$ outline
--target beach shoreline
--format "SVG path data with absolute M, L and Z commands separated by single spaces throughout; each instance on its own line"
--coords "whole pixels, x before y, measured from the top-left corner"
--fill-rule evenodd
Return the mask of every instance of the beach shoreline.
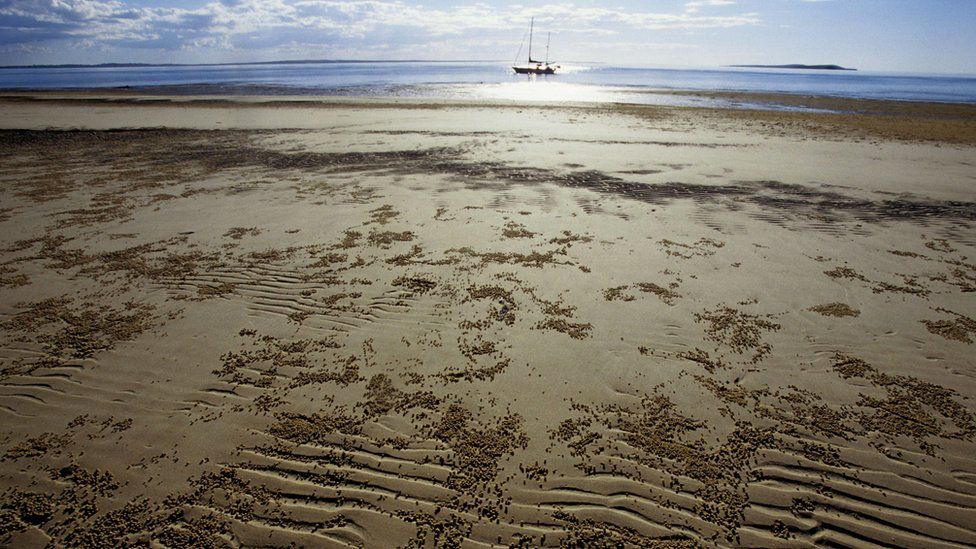
M 49 106 L 165 107 L 170 106 L 199 109 L 305 109 L 314 110 L 371 108 L 376 109 L 576 109 L 595 112 L 615 110 L 649 118 L 671 117 L 725 124 L 726 128 L 733 131 L 742 124 L 760 124 L 781 135 L 801 135 L 814 133 L 821 137 L 860 138 L 954 144 L 966 146 L 976 144 L 976 105 L 856 99 L 788 94 L 736 92 L 657 91 L 648 93 L 722 99 L 735 106 L 726 108 L 710 107 L 647 105 L 623 103 L 518 101 L 512 100 L 451 100 L 427 98 L 359 97 L 161 95 L 102 90 L 94 91 L 59 92 L 49 91 L 0 92 L 0 108 L 5 115 L 0 127 L 11 129 L 28 129 L 70 127 L 110 127 L 97 122 L 63 123 L 59 118 L 61 111 L 45 108 Z M 164 120 L 160 123 L 147 122 L 147 127 L 172 125 Z M 175 127 L 207 127 L 189 122 Z M 244 122 L 238 126 L 222 126 L 244 128 L 256 126 Z M 781 110 L 772 107 L 800 108 L 804 110 Z M 315 127 L 306 122 L 293 127 Z M 267 128 L 282 127 L 266 123 Z

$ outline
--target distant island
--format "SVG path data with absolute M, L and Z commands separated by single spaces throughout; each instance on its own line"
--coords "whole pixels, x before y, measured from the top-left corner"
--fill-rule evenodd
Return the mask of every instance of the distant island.
M 855 71 L 858 69 L 852 68 L 847 68 L 837 65 L 813 65 L 797 64 L 775 65 L 744 64 L 742 65 L 730 65 L 730 67 L 741 68 L 767 68 L 790 69 L 823 70 Z

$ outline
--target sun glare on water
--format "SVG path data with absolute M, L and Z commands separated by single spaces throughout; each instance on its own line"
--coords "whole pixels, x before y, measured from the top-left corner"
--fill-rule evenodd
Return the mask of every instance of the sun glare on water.
M 529 76 L 516 81 L 472 88 L 471 92 L 479 98 L 499 100 L 553 102 L 609 102 L 614 100 L 614 96 L 608 88 L 599 86 L 572 84 L 555 81 L 550 77 L 541 77 Z

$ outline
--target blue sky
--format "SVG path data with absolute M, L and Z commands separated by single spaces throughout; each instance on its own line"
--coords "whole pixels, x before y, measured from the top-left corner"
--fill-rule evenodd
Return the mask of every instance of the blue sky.
M 976 0 L 732 0 L 580 1 L 568 3 L 486 0 L 468 3 L 402 0 L 212 0 L 206 3 L 183 0 L 0 0 L 0 64 L 135 62 L 223 62 L 321 58 L 368 59 L 513 59 L 531 16 L 535 16 L 537 32 L 553 32 L 552 57 L 558 60 L 598 61 L 624 65 L 677 66 L 712 66 L 742 63 L 834 63 L 870 70 L 976 74 Z

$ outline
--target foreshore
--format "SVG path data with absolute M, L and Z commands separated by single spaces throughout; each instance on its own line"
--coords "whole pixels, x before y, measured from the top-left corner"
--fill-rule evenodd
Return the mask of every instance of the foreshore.
M 976 106 L 719 93 L 744 105 L 767 102 L 835 112 L 398 99 L 165 96 L 109 92 L 0 92 L 0 416 L 0 542 L 16 546 L 99 546 L 152 542 L 166 546 L 463 546 L 804 547 L 818 544 L 956 547 L 976 544 L 976 263 Z
M 734 108 L 718 108 L 706 106 L 661 106 L 620 103 L 572 102 L 549 103 L 506 100 L 463 100 L 459 99 L 315 96 L 233 96 L 146 94 L 118 88 L 94 91 L 0 91 L 0 128 L 49 128 L 68 127 L 109 128 L 115 123 L 71 107 L 116 107 L 177 106 L 186 107 L 182 115 L 172 116 L 173 110 L 163 111 L 163 120 L 152 119 L 162 113 L 142 109 L 129 118 L 126 127 L 146 116 L 145 123 L 178 128 L 315 128 L 317 117 L 307 118 L 303 113 L 310 109 L 356 109 L 366 107 L 374 109 L 504 109 L 571 108 L 595 112 L 621 110 L 640 116 L 672 118 L 677 124 L 692 123 L 719 124 L 722 131 L 735 131 L 745 124 L 751 124 L 750 130 L 799 137 L 874 139 L 976 145 L 976 104 L 875 100 L 776 93 L 732 92 L 707 92 L 691 90 L 659 90 L 644 92 L 653 95 L 723 101 Z M 259 114 L 253 117 L 235 116 L 226 121 L 218 116 L 197 120 L 190 109 L 287 109 L 298 117 L 277 122 Z

